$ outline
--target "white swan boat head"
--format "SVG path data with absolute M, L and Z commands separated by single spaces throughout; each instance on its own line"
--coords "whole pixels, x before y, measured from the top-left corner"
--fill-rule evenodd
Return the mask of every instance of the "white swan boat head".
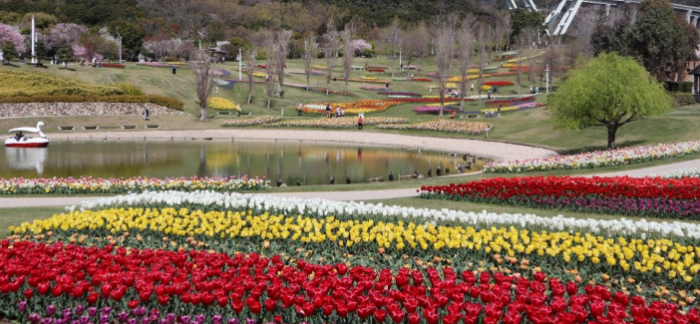
M 49 145 L 50 141 L 41 130 L 41 127 L 46 125 L 43 122 L 39 121 L 36 126 L 36 128 L 30 127 L 22 127 L 16 128 L 9 130 L 9 133 L 14 133 L 15 135 L 10 138 L 5 140 L 5 147 L 45 147 Z M 37 137 L 31 137 L 24 134 L 37 134 Z

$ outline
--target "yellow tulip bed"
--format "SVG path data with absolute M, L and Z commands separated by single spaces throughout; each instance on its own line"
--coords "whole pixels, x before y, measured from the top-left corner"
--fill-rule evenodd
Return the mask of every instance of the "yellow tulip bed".
M 481 134 L 486 132 L 487 127 L 491 126 L 492 124 L 480 122 L 459 121 L 437 120 L 413 124 L 378 125 L 377 128 L 383 129 L 402 130 L 421 130 L 467 134 Z
M 226 127 L 231 127 L 250 126 L 266 124 L 281 121 L 283 118 L 279 116 L 257 116 L 259 117 L 235 119 L 235 120 L 226 122 L 223 126 Z
M 238 105 L 227 99 L 222 97 L 211 97 L 207 99 L 207 105 L 210 109 L 221 110 L 226 110 L 241 111 L 241 109 L 240 105 Z
M 335 113 L 336 108 L 340 107 L 344 110 L 345 114 L 356 115 L 362 113 L 371 113 L 384 111 L 389 108 L 403 103 L 399 101 L 385 100 L 363 99 L 355 101 L 338 103 L 339 102 L 330 102 L 331 111 Z M 318 103 L 313 103 L 304 105 L 302 111 L 308 113 L 326 114 L 325 108 L 330 103 L 324 102 L 320 102 Z
M 700 247 L 667 239 L 646 239 L 617 236 L 608 237 L 576 232 L 517 229 L 513 227 L 474 227 L 452 222 L 426 223 L 417 219 L 329 216 L 324 217 L 259 213 L 249 210 L 209 211 L 169 208 L 165 207 L 91 210 L 67 213 L 9 228 L 15 239 L 49 242 L 58 240 L 89 245 L 111 245 L 143 246 L 166 249 L 205 248 L 215 251 L 246 251 L 267 248 L 297 257 L 299 249 L 332 262 L 337 259 L 363 264 L 369 263 L 366 256 L 348 257 L 353 251 L 367 251 L 375 258 L 376 266 L 387 266 L 395 262 L 415 267 L 425 260 L 450 259 L 451 266 L 461 268 L 482 260 L 489 260 L 498 266 L 515 272 L 529 269 L 523 266 L 523 261 L 527 260 L 550 273 L 567 270 L 588 280 L 608 281 L 612 278 L 625 278 L 626 282 L 619 285 L 642 280 L 648 284 L 654 282 L 669 287 L 696 288 L 700 280 L 697 276 L 700 266 Z M 377 255 L 385 253 L 393 258 L 382 258 Z M 412 255 L 416 257 L 406 259 L 403 255 Z

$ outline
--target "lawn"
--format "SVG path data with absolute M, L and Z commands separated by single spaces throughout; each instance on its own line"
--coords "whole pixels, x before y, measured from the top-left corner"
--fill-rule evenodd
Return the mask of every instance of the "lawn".
M 56 213 L 61 213 L 65 211 L 65 207 L 30 207 L 26 208 L 0 208 L 0 238 L 6 238 L 9 234 L 9 227 L 21 224 L 23 222 L 30 222 L 36 219 L 45 219 L 50 217 Z
M 504 112 L 501 119 L 478 119 L 492 123 L 494 127 L 489 140 L 546 147 L 562 153 L 572 153 L 606 148 L 607 129 L 596 127 L 580 131 L 565 132 L 555 129 L 549 120 L 546 107 L 524 111 Z M 42 71 L 78 78 L 91 83 L 129 82 L 143 88 L 146 92 L 170 96 L 184 101 L 186 112 L 196 115 L 198 106 L 194 89 L 194 78 L 190 69 L 179 69 L 176 75 L 172 75 L 170 68 L 152 68 L 129 63 L 126 69 L 76 67 L 66 70 L 51 66 Z M 274 98 L 270 109 L 266 108 L 266 95 L 262 84 L 254 84 L 253 101 L 250 105 L 245 102 L 248 94 L 247 83 L 237 83 L 232 90 L 219 89 L 220 95 L 242 105 L 244 114 L 261 115 L 281 115 L 290 118 L 296 118 L 296 107 L 299 103 L 352 101 L 360 99 L 381 99 L 385 97 L 373 91 L 360 90 L 363 83 L 348 82 L 348 90 L 356 96 L 325 95 L 318 92 L 286 87 L 284 98 Z M 700 125 L 700 106 L 694 105 L 676 109 L 667 115 L 648 118 L 622 127 L 618 132 L 618 147 L 697 139 L 697 130 Z M 220 116 L 213 112 L 209 112 L 216 117 L 209 123 L 199 123 L 191 116 L 169 117 L 156 117 L 153 123 L 160 123 L 164 129 L 196 129 L 220 127 L 226 120 L 237 117 Z M 138 117 L 61 117 L 51 122 L 53 130 L 57 123 L 83 125 L 90 124 L 101 125 L 103 129 L 116 128 L 126 123 L 141 124 Z M 413 122 L 430 121 L 440 117 L 433 115 L 417 115 L 411 109 L 420 104 L 403 104 L 372 115 L 387 117 L 404 117 Z M 480 135 L 469 135 L 423 131 L 380 130 L 370 126 L 365 128 L 364 133 L 376 131 L 440 137 L 485 139 Z M 429 95 L 429 86 L 434 86 L 436 82 L 393 81 L 391 85 L 393 91 L 409 91 Z M 423 71 L 396 71 L 397 78 L 412 74 L 418 77 L 424 77 L 426 73 L 435 71 L 432 60 L 424 60 Z M 367 59 L 358 57 L 353 64 L 361 66 L 365 64 L 390 66 L 391 62 L 383 58 Z M 0 132 L 22 123 L 33 124 L 38 118 L 0 121 Z M 229 62 L 215 65 L 214 69 L 224 69 L 232 73 L 226 78 L 238 78 L 238 62 Z M 352 77 L 371 75 L 383 80 L 391 80 L 391 75 L 388 70 L 384 73 L 368 73 L 364 71 L 353 71 Z M 520 92 L 525 94 L 531 84 L 539 85 L 539 76 L 535 74 L 530 82 L 524 73 Z M 306 84 L 305 76 L 291 73 L 286 76 L 285 83 Z M 287 72 L 303 71 L 303 61 L 289 59 Z M 470 112 L 484 107 L 483 103 L 467 102 L 464 109 Z M 501 87 L 499 94 L 517 94 L 517 86 Z M 325 76 L 311 77 L 310 85 L 315 86 L 317 82 L 325 86 Z M 336 91 L 345 90 L 344 81 L 332 82 L 331 89 Z M 487 78 L 486 81 L 501 80 L 516 82 L 516 76 Z M 337 67 L 333 69 L 333 75 L 342 76 L 342 70 Z M 539 103 L 547 103 L 547 95 L 537 97 Z M 17 65 L 13 68 L 34 69 L 26 65 Z M 501 63 L 493 61 L 490 66 L 497 66 Z M 317 118 L 307 115 L 301 118 Z M 420 61 L 411 63 L 421 65 Z M 320 59 L 316 64 L 323 64 Z M 502 68 L 500 72 L 508 71 Z

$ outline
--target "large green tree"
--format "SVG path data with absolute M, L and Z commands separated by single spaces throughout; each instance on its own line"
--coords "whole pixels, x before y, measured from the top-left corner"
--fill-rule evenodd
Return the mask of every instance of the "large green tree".
M 560 129 L 578 130 L 594 126 L 603 126 L 607 128 L 608 134 L 608 149 L 614 149 L 617 130 L 627 124 L 650 116 L 662 114 L 670 110 L 672 106 L 671 100 L 660 83 L 651 77 L 649 73 L 632 58 L 619 56 L 615 53 L 604 53 L 595 58 L 582 64 L 577 68 L 571 71 L 560 87 L 556 95 L 552 95 L 549 101 L 549 109 L 552 121 Z
M 695 29 L 687 28 L 687 23 L 676 16 L 670 3 L 666 0 L 643 0 L 638 8 L 637 22 L 629 28 L 625 36 L 625 42 L 628 53 L 638 58 L 647 70 L 659 80 L 666 80 L 670 74 L 683 69 L 686 61 L 694 57 L 698 42 L 698 35 Z
M 537 11 L 527 11 L 521 8 L 517 8 L 511 12 L 511 26 L 510 43 L 513 44 L 518 38 L 523 30 L 530 28 L 535 28 L 540 31 L 544 28 L 544 24 L 545 18 L 543 14 Z

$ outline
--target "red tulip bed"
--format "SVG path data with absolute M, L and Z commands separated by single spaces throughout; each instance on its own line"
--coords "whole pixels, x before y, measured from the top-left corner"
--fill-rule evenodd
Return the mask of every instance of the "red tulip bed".
M 513 86 L 514 84 L 513 82 L 505 81 L 491 81 L 487 82 L 484 82 L 484 85 L 493 86 Z
M 517 98 L 509 99 L 504 99 L 490 100 L 486 102 L 486 105 L 492 106 L 505 105 L 510 105 L 519 103 L 532 101 L 534 100 L 534 96 L 530 96 L 526 97 Z
M 2 311 L 21 322 L 62 324 L 69 323 L 196 323 L 235 324 L 245 317 L 249 324 L 265 321 L 276 323 L 385 323 L 431 324 L 484 323 L 700 323 L 698 308 L 682 309 L 676 303 L 653 301 L 603 286 L 564 282 L 539 271 L 530 279 L 498 272 L 458 272 L 447 266 L 439 270 L 431 267 L 423 271 L 402 268 L 395 270 L 337 264 L 313 264 L 301 259 L 290 265 L 279 256 L 264 257 L 254 253 L 230 255 L 200 251 L 176 252 L 160 250 L 142 250 L 108 246 L 100 248 L 57 243 L 43 244 L 3 240 L 0 250 L 0 286 Z
M 125 65 L 121 64 L 103 63 L 101 63 L 101 67 L 106 68 L 115 68 L 124 69 L 125 67 Z
M 459 184 L 453 184 L 445 186 L 426 186 L 421 188 L 421 197 L 432 199 L 444 199 L 459 200 L 482 203 L 552 209 L 563 209 L 579 212 L 617 214 L 632 216 L 643 216 L 699 220 L 700 213 L 700 178 L 691 178 L 669 179 L 652 177 L 642 178 L 618 177 L 550 177 L 539 177 L 497 178 Z
M 411 80 L 417 82 L 432 82 L 433 80 L 434 79 L 428 78 L 415 77 Z

